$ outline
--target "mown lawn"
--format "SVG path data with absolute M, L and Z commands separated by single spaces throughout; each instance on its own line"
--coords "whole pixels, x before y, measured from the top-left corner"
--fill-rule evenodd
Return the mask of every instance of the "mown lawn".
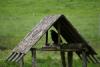
M 11 49 L 13 49 L 28 32 L 31 31 L 32 28 L 45 16 L 55 14 L 64 14 L 72 23 L 85 38 L 97 52 L 98 53 L 98 57 L 100 57 L 100 37 L 100 4 L 100 0 L 65 0 L 1 0 L 0 3 L 0 47 L 1 47 L 7 50 L 0 51 L 0 67 L 17 67 L 19 66 L 15 63 L 9 63 L 4 61 L 7 56 L 8 56 L 11 51 Z M 55 53 L 56 52 L 51 53 L 45 52 L 38 52 L 37 55 L 37 66 L 40 67 L 61 67 L 61 63 L 59 53 L 56 53 L 56 56 Z M 26 56 L 25 63 L 25 67 L 31 67 L 31 57 L 30 53 Z M 80 67 L 81 65 L 79 58 L 78 60 L 76 55 L 75 54 L 74 61 L 74 66 L 76 67 Z M 44 39 L 42 37 L 41 41 L 39 41 L 38 45 L 39 47 L 44 44 Z M 100 67 L 100 65 L 96 64 L 89 64 L 89 66 L 87 67 Z

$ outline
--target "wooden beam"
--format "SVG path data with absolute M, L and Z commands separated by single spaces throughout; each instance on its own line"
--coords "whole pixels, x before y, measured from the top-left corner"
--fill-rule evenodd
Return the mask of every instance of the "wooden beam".
M 35 49 L 37 50 L 35 51 L 62 51 L 67 52 L 72 51 L 75 52 L 80 50 L 78 49 L 70 49 L 68 48 L 64 49 L 66 48 L 57 47 L 53 47 L 49 46 L 51 47 L 47 46 L 49 47 L 36 48 L 32 48 Z
M 66 67 L 65 55 L 65 51 L 60 51 L 61 59 L 63 67 Z M 60 40 L 61 42 L 60 38 L 61 40 L 60 35 L 60 31 L 61 33 L 60 26 L 61 26 L 59 22 L 57 25 L 58 25 L 58 44 L 60 47 L 60 49 L 62 49 L 61 47 L 61 43 Z
M 32 58 L 32 67 L 36 67 L 36 49 L 35 48 L 31 48 Z
M 74 52 L 80 50 L 78 49 L 64 49 L 62 48 L 61 50 L 59 46 L 59 48 L 55 47 L 44 47 L 42 48 L 38 48 L 35 50 L 40 51 L 65 51 L 63 52 L 73 51 Z
M 60 35 L 60 31 L 61 33 L 60 28 L 60 23 L 57 23 L 58 31 L 58 45 L 62 45 L 60 43 L 60 38 L 61 40 Z
M 71 51 L 69 51 L 67 55 L 69 56 L 67 56 L 68 62 L 68 67 L 72 67 L 73 65 L 73 52 Z
M 87 56 L 85 51 L 83 49 L 82 54 L 82 67 L 87 67 Z

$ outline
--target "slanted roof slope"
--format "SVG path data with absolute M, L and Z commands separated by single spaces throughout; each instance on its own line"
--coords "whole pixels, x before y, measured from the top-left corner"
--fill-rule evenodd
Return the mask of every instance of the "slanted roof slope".
M 95 51 L 86 41 L 79 33 L 68 20 L 64 15 L 50 15 L 52 16 L 43 17 L 45 18 L 41 20 L 40 23 L 35 26 L 32 31 L 28 33 L 22 41 L 14 48 L 12 54 L 7 58 L 10 59 L 8 58 L 13 58 L 14 60 L 14 57 L 18 57 L 17 56 L 21 58 L 17 58 L 17 59 L 21 59 L 22 56 L 23 57 L 32 47 L 33 46 L 38 42 L 38 41 L 47 31 L 51 26 L 54 26 L 58 32 L 58 26 L 56 25 L 60 24 L 60 32 L 62 36 L 66 41 L 68 43 L 82 43 L 83 47 L 85 47 L 87 49 L 87 53 L 90 54 L 94 55 L 97 54 Z

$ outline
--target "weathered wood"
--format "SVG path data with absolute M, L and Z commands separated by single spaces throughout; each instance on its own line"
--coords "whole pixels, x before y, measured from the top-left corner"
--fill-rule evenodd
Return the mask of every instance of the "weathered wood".
M 66 67 L 65 54 L 65 52 L 64 51 L 60 51 L 61 58 L 62 64 L 63 67 Z M 61 30 L 60 27 L 60 23 L 56 24 L 58 25 L 58 45 L 61 46 L 61 41 L 60 34 Z M 62 47 L 59 48 L 62 49 Z
M 52 25 L 61 15 L 55 15 L 57 16 L 53 15 L 55 16 L 48 16 L 43 19 L 34 29 L 33 27 L 33 30 L 28 34 L 27 35 L 18 45 L 17 47 L 16 45 L 16 49 L 15 47 L 13 51 L 16 52 L 27 53 L 34 44 L 35 46 L 35 44 L 42 36 Z
M 82 44 L 83 43 L 70 43 L 68 44 L 64 43 L 63 45 L 62 43 L 62 48 L 71 49 L 78 49 L 82 50 L 83 49 L 82 46 L 83 48 Z
M 49 46 L 48 41 L 48 30 L 46 33 L 46 40 L 45 45 L 48 46 Z
M 61 58 L 62 64 L 63 67 L 66 67 L 66 63 L 65 56 L 65 52 L 64 51 L 60 51 Z
M 19 63 L 20 67 L 24 67 L 24 58 L 23 56 Z
M 10 61 L 8 60 L 13 56 L 14 52 L 13 52 L 7 57 L 6 61 Z
M 93 63 L 97 63 L 93 60 L 95 59 L 91 59 L 93 58 L 89 55 L 87 55 L 88 57 L 92 62 Z
M 21 57 L 22 59 L 25 54 L 20 53 L 19 57 L 15 60 L 15 62 L 19 62 L 21 59 Z
M 31 48 L 32 58 L 32 67 L 36 67 L 36 49 L 35 48 Z
M 17 53 L 17 54 L 13 60 L 12 58 L 12 62 L 19 58 L 20 54 L 21 53 Z
M 40 51 L 64 51 L 65 52 L 72 51 L 76 52 L 74 51 L 78 51 L 78 49 L 63 49 L 57 48 L 53 47 L 55 48 L 39 48 L 35 50 Z
M 68 56 L 67 60 L 68 58 L 68 67 L 72 67 L 73 65 L 73 52 L 71 51 L 69 51 L 67 55 L 68 55 L 67 58 Z
M 30 33 L 29 31 L 29 35 L 28 33 L 27 36 L 17 45 L 19 46 L 16 46 L 13 50 L 13 54 L 12 52 L 11 56 L 9 56 L 7 60 L 10 61 L 14 61 L 18 62 L 32 47 L 33 46 L 34 46 L 43 35 L 44 34 L 48 31 L 51 26 L 54 26 L 58 32 L 58 34 L 60 33 L 59 38 L 61 34 L 62 36 L 66 41 L 67 43 L 83 43 L 82 45 L 82 49 L 84 46 L 87 50 L 87 52 L 89 55 L 93 54 L 91 55 L 96 55 L 97 53 L 95 51 L 86 41 L 79 33 L 73 26 L 65 17 L 64 15 L 54 15 L 52 16 L 48 16 L 46 17 L 34 28 L 33 29 Z M 74 47 L 75 51 L 78 49 L 76 49 L 77 47 L 80 48 L 80 47 L 76 45 L 78 44 L 74 45 L 76 46 L 70 45 L 68 45 L 68 49 L 66 48 L 67 51 L 70 50 L 68 51 L 72 51 Z M 76 52 L 78 55 L 79 55 L 83 52 L 79 52 L 79 54 Z M 96 60 L 93 56 L 92 58 L 95 60 Z M 21 55 L 17 55 L 20 53 L 21 53 Z M 60 40 L 60 38 L 57 39 Z M 71 49 L 69 49 L 70 47 Z M 60 27 L 59 26 L 60 24 Z M 60 28 L 60 31 L 59 30 Z M 61 50 L 62 52 L 62 49 Z
M 68 23 L 70 22 L 64 18 L 65 19 L 61 18 L 63 19 L 59 19 L 58 22 L 61 20 L 62 20 L 61 27 L 61 34 L 68 43 L 83 43 L 83 44 L 81 45 L 86 46 L 87 50 L 88 48 L 88 53 L 92 54 L 90 53 L 95 54 L 96 54 L 96 53 L 93 48 L 90 48 L 92 47 L 88 45 L 88 44 L 78 32 L 72 25 L 73 24 Z M 54 26 L 58 31 L 57 27 L 57 24 L 55 24 Z M 80 57 L 80 54 L 76 53 L 79 57 Z M 74 33 L 76 34 L 73 34 Z M 66 35 L 67 35 L 67 36 L 66 37 Z M 76 45 L 77 45 L 78 44 L 76 44 Z
M 95 61 L 95 63 L 100 63 L 100 59 L 99 61 L 95 55 L 91 55 L 92 57 Z
M 7 60 L 10 61 L 13 59 L 16 54 L 14 51 L 8 58 Z
M 85 51 L 83 49 L 82 54 L 82 67 L 87 67 L 87 56 Z
M 81 43 L 85 43 L 83 45 L 86 46 L 87 49 L 88 49 L 88 52 L 93 53 L 93 54 L 96 54 L 95 50 L 87 42 L 79 33 L 73 26 L 64 16 L 63 17 L 61 17 L 61 19 L 57 20 L 58 23 L 59 21 L 63 21 L 61 22 L 62 25 L 61 25 L 61 28 L 62 30 L 61 30 L 61 35 L 64 37 L 65 40 L 67 41 L 68 43 L 80 43 L 81 42 Z M 59 30 L 57 29 L 57 23 L 54 26 L 56 29 Z M 69 40 L 68 40 L 69 37 Z M 66 36 L 66 35 L 68 35 Z M 63 31 L 63 32 L 62 31 Z
M 60 31 L 61 33 L 60 27 L 60 23 L 57 23 L 58 29 L 58 45 L 61 45 L 60 40 L 61 42 L 60 38 L 61 40 L 60 35 Z

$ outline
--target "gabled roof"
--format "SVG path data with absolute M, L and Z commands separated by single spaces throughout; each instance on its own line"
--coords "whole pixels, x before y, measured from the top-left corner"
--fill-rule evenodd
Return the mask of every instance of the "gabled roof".
M 43 18 L 40 22 L 40 23 L 35 26 L 32 31 L 28 33 L 24 39 L 18 44 L 19 45 L 15 47 L 13 51 L 15 52 L 19 52 L 18 53 L 20 52 L 23 53 L 27 53 L 30 49 L 30 48 L 36 44 L 39 39 L 44 35 L 42 34 L 45 34 L 48 29 L 59 19 L 60 19 L 62 15 L 51 15 L 53 16 L 48 16 Z
M 58 32 L 57 24 L 60 23 L 60 28 L 61 32 L 60 32 L 62 36 L 66 41 L 66 42 L 71 43 L 83 43 L 83 46 L 86 47 L 87 51 L 87 53 L 95 55 L 96 53 L 92 48 L 86 41 L 78 32 L 73 26 L 67 19 L 64 15 L 53 15 L 51 16 L 43 17 L 45 18 L 41 20 L 39 24 L 34 27 L 32 31 L 27 34 L 27 36 L 25 36 L 25 38 L 17 45 L 19 46 L 16 46 L 13 50 L 13 54 L 14 52 L 19 53 L 26 54 L 32 47 L 33 46 L 34 46 L 43 35 L 44 34 L 45 34 L 50 27 L 53 26 L 55 27 Z

